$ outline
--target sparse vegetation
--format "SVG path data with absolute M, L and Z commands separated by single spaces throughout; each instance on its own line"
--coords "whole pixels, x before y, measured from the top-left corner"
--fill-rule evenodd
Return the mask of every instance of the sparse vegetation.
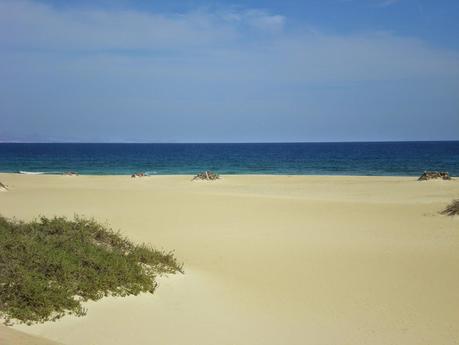
M 216 173 L 209 171 L 205 171 L 198 174 L 192 179 L 193 181 L 197 179 L 202 180 L 216 180 L 220 178 L 220 176 Z
M 42 217 L 31 222 L 23 222 L 0 217 L 0 317 L 6 325 L 16 322 L 32 323 L 58 319 L 66 314 L 81 316 L 86 313 L 81 303 L 88 300 L 97 300 L 107 295 L 118 296 L 136 295 L 142 292 L 153 293 L 157 285 L 155 278 L 160 274 L 182 272 L 182 267 L 176 260 L 171 252 L 158 251 L 145 244 L 137 245 L 110 229 L 90 219 L 75 217 L 72 221 L 62 217 L 50 218 Z
M 455 200 L 450 204 L 446 207 L 446 209 L 441 212 L 442 214 L 450 216 L 459 215 L 459 199 Z
M 434 179 L 451 180 L 451 177 L 450 177 L 448 172 L 443 172 L 429 171 L 425 171 L 418 179 L 418 181 L 424 181 Z

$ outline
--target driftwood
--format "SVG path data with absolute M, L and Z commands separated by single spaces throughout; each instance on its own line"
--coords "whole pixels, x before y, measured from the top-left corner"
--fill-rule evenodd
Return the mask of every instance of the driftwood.
M 197 179 L 202 180 L 215 180 L 220 178 L 221 177 L 217 174 L 213 172 L 209 171 L 205 171 L 198 174 L 192 179 L 193 181 Z
M 450 204 L 446 207 L 446 209 L 441 212 L 441 214 L 450 216 L 459 215 L 459 199 L 455 200 Z
M 131 175 L 131 178 L 143 177 L 148 176 L 143 172 L 137 172 L 139 173 L 135 173 Z
M 448 173 L 449 172 L 443 172 L 429 171 L 425 171 L 418 179 L 418 181 L 423 181 L 432 179 L 436 179 L 451 180 L 451 178 Z
M 4 184 L 0 182 L 0 190 L 6 190 L 4 191 L 8 190 L 8 187 Z

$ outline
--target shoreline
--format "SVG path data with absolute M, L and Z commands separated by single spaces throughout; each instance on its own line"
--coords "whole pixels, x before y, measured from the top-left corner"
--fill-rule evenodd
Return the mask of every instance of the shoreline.
M 341 174 L 282 174 L 284 173 L 274 174 L 248 173 L 217 173 L 222 177 L 240 176 L 241 177 L 298 177 L 339 177 L 372 178 L 383 178 L 387 177 L 392 178 L 418 178 L 423 172 L 418 175 L 363 175 Z M 84 174 L 78 173 L 74 175 L 67 175 L 64 173 L 51 173 L 41 172 L 33 173 L 5 172 L 0 172 L 0 176 L 5 176 L 9 175 L 14 176 L 56 176 L 79 177 L 131 177 L 132 174 Z M 188 173 L 178 173 L 176 174 L 150 174 L 140 177 L 136 177 L 137 179 L 141 178 L 158 177 L 175 177 L 173 176 L 193 177 L 197 174 Z M 449 175 L 453 179 L 459 179 L 459 175 Z

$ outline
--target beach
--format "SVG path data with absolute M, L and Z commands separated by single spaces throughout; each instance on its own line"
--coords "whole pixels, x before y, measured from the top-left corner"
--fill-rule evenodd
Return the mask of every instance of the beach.
M 9 189 L 0 193 L 0 213 L 5 216 L 28 220 L 40 215 L 72 217 L 76 214 L 95 218 L 137 242 L 147 242 L 160 249 L 174 250 L 178 260 L 184 263 L 185 273 L 159 278 L 159 287 L 153 296 L 148 294 L 123 298 L 107 297 L 98 302 L 87 302 L 88 315 L 80 318 L 68 316 L 58 321 L 30 326 L 14 325 L 15 330 L 68 345 L 169 344 L 230 345 L 321 344 L 325 345 L 362 344 L 457 344 L 459 340 L 459 217 L 449 217 L 439 214 L 452 199 L 459 198 L 459 180 L 417 182 L 415 177 L 303 176 L 271 175 L 225 175 L 218 181 L 193 181 L 190 175 L 149 176 L 140 178 L 125 176 L 75 176 L 0 174 L 0 179 Z
M 5 344 L 10 345 L 8 344 L 19 345 L 63 345 L 58 343 L 57 343 L 45 338 L 40 337 L 32 335 L 12 329 L 11 327 L 7 327 L 3 325 L 0 325 L 0 344 Z

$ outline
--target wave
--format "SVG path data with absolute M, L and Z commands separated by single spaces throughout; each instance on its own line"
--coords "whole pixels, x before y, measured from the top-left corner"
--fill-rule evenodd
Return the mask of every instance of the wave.
M 18 171 L 19 174 L 34 175 L 41 175 L 46 173 L 44 172 L 39 172 L 23 171 Z

